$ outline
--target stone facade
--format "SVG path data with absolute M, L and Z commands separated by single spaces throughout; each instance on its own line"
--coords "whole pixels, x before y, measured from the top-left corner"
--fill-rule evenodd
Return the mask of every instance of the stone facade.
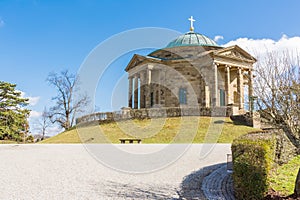
M 225 106 L 229 105 L 237 107 L 235 114 L 240 114 L 244 112 L 244 106 L 245 102 L 244 95 L 244 91 L 245 85 L 248 89 L 248 96 L 253 96 L 253 89 L 252 87 L 253 77 L 252 73 L 253 69 L 253 64 L 256 60 L 244 50 L 237 46 L 228 47 L 226 48 L 214 46 L 184 46 L 180 47 L 175 47 L 158 50 L 146 56 L 138 55 L 134 55 L 125 70 L 128 72 L 129 86 L 128 97 L 128 107 L 136 109 L 163 107 L 196 107 L 196 106 L 208 108 Z

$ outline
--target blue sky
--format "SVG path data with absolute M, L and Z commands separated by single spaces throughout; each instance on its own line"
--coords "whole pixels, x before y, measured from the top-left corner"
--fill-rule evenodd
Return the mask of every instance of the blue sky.
M 267 40 L 272 43 L 282 41 L 287 38 L 290 43 L 300 36 L 300 28 L 299 24 L 300 14 L 300 0 L 290 0 L 286 1 L 278 0 L 260 0 L 243 1 L 233 0 L 221 1 L 213 0 L 209 1 L 205 0 L 171 0 L 134 1 L 126 0 L 105 0 L 101 1 L 91 0 L 58 1 L 22 0 L 0 0 L 0 80 L 18 84 L 17 88 L 25 93 L 26 97 L 31 97 L 32 103 L 30 108 L 38 113 L 42 111 L 44 106 L 48 107 L 52 104 L 51 99 L 55 94 L 55 90 L 48 85 L 45 80 L 50 72 L 58 72 L 64 69 L 68 69 L 72 72 L 76 73 L 87 55 L 100 43 L 113 35 L 130 29 L 146 27 L 159 27 L 172 29 L 183 33 L 189 31 L 189 23 L 188 18 L 192 15 L 196 20 L 194 26 L 196 31 L 204 34 L 211 38 L 219 37 L 218 43 L 222 45 L 236 41 L 243 38 L 249 41 L 263 41 Z M 127 54 L 114 63 L 107 75 L 120 77 L 125 74 L 124 69 L 131 55 Z M 102 110 L 110 110 L 110 99 L 105 97 L 105 93 L 101 93 L 101 98 L 96 99 L 96 106 Z M 112 80 L 107 82 L 105 86 L 111 90 Z M 124 107 L 127 101 L 125 96 L 124 101 Z

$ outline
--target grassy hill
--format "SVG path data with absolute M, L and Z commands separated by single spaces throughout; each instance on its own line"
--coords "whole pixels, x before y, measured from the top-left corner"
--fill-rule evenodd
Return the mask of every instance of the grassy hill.
M 286 164 L 283 165 L 278 167 L 275 172 L 273 172 L 270 182 L 272 188 L 276 191 L 283 195 L 289 195 L 293 194 L 294 190 L 295 182 L 297 174 L 299 169 L 300 163 L 300 156 L 296 156 Z
M 18 142 L 10 140 L 0 140 L 0 144 L 17 144 Z
M 236 125 L 228 118 L 193 117 L 174 117 L 176 118 L 138 120 L 117 122 L 108 123 L 100 125 L 91 125 L 87 127 L 82 127 L 63 132 L 53 137 L 47 139 L 39 143 L 83 143 L 81 142 L 90 143 L 103 143 L 107 137 L 108 142 L 119 143 L 119 138 L 133 138 L 131 137 L 142 138 L 142 143 L 171 143 L 176 135 L 176 143 L 186 142 L 189 137 L 194 134 L 192 143 L 214 142 L 216 141 L 220 143 L 230 143 L 237 137 L 248 132 L 258 130 L 251 127 L 240 125 Z M 221 131 L 221 135 L 217 133 Z

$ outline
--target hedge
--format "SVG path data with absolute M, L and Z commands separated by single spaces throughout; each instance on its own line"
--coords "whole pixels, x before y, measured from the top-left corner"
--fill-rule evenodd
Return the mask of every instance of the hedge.
M 268 182 L 270 171 L 274 164 L 274 160 L 276 144 L 276 136 L 268 133 L 260 132 L 262 133 L 251 133 L 240 137 L 234 140 L 232 145 L 233 165 L 233 174 L 234 188 L 236 199 L 251 200 L 258 200 L 263 199 L 269 188 Z

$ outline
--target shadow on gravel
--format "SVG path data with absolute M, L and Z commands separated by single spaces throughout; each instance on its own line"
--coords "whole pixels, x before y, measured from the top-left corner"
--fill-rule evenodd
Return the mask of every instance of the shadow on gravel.
M 184 178 L 181 184 L 180 191 L 178 191 L 178 193 L 180 197 L 180 199 L 199 199 L 203 200 L 207 199 L 204 194 L 201 188 L 202 188 L 202 183 L 205 177 L 207 176 L 216 170 L 225 165 L 225 163 L 220 163 L 222 164 L 218 164 L 210 166 L 205 167 L 188 175 L 185 177 Z
M 170 194 L 170 187 L 164 186 L 166 187 L 160 187 L 162 186 L 156 187 L 154 188 L 153 186 L 141 185 L 138 186 L 129 184 L 124 184 L 113 182 L 108 182 L 105 186 L 107 192 L 105 192 L 107 197 L 118 199 L 170 199 L 174 200 L 179 198 L 177 194 Z

